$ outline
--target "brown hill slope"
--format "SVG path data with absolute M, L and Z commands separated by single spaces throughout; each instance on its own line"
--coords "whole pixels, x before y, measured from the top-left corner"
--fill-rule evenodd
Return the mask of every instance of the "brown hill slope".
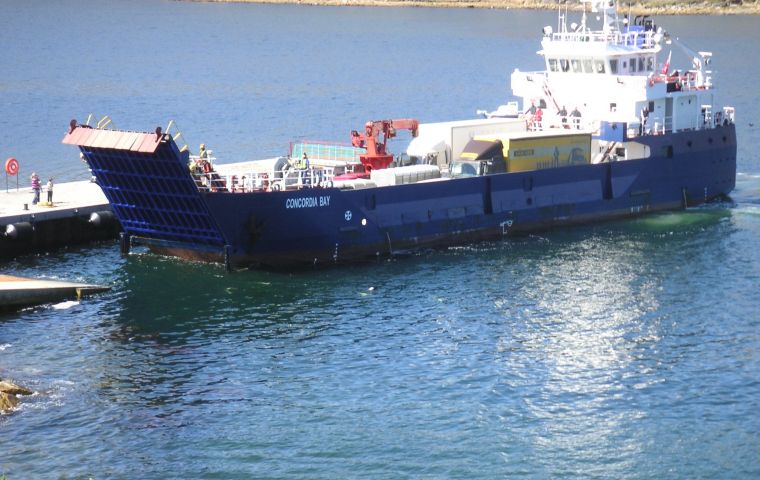
M 314 5 L 373 6 L 392 6 L 470 8 L 499 8 L 554 9 L 557 5 L 557 0 L 204 0 L 214 2 L 269 3 L 284 3 Z M 619 2 L 618 8 L 621 13 L 629 11 L 633 14 L 649 13 L 654 14 L 760 14 L 760 0 L 703 0 L 699 1 L 669 0 L 635 0 L 630 2 Z M 577 11 L 582 8 L 579 2 L 570 0 L 567 4 Z

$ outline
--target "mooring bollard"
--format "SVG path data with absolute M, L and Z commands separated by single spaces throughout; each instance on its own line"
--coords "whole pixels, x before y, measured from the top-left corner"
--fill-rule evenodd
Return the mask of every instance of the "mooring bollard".
M 29 210 L 28 205 L 28 203 L 24 203 L 23 205 L 23 209 L 24 211 L 28 211 Z

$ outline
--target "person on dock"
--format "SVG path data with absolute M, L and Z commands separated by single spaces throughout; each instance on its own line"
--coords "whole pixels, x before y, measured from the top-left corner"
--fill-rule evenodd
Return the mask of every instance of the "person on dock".
M 53 202 L 53 189 L 54 185 L 53 181 L 53 177 L 49 177 L 49 179 L 46 186 L 47 196 L 47 201 L 50 206 L 52 206 Z
M 31 181 L 31 187 L 34 193 L 34 196 L 32 204 L 35 205 L 39 203 L 40 199 L 41 185 L 39 177 L 34 171 L 30 177 Z

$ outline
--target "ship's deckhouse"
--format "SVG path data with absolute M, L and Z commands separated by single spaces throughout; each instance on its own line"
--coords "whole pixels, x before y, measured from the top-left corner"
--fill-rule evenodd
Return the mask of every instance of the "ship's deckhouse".
M 733 115 L 733 110 L 713 112 L 712 71 L 706 70 L 712 55 L 708 52 L 693 52 L 654 24 L 649 16 L 640 16 L 631 20 L 618 18 L 613 1 L 588 1 L 601 21 L 601 29 L 593 30 L 588 27 L 585 11 L 580 25 L 566 23 L 567 12 L 560 11 L 556 31 L 547 25 L 543 31 L 542 49 L 538 52 L 545 60 L 545 70 L 540 72 L 514 71 L 511 78 L 513 93 L 522 99 L 522 111 L 531 116 L 537 107 L 541 109 L 539 122 L 528 121 L 531 129 L 562 128 L 577 128 L 598 133 L 603 122 L 626 124 L 628 137 L 702 128 L 724 117 Z M 679 70 L 670 66 L 674 44 L 691 58 L 690 68 Z
M 547 56 L 546 61 L 547 71 L 553 73 L 592 74 L 629 75 L 646 75 L 655 72 L 656 55 L 606 54 L 594 56 L 586 55 L 582 56 L 575 53 L 563 54 Z

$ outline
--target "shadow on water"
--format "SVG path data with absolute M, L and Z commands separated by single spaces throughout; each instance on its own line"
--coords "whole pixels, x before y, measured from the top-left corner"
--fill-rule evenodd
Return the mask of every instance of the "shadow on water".
M 251 340 L 297 336 L 312 336 L 324 334 L 337 321 L 347 321 L 356 315 L 356 307 L 369 300 L 378 276 L 388 275 L 388 261 L 330 269 L 284 273 L 252 270 L 228 273 L 219 265 L 189 262 L 147 254 L 133 254 L 118 272 L 120 288 L 114 308 L 116 329 L 112 338 L 127 342 L 142 338 L 158 342 L 165 341 L 178 342 L 196 336 L 220 337 L 249 336 Z M 392 282 L 399 286 L 401 278 Z
M 421 283 L 437 275 L 451 273 L 437 288 L 444 292 L 449 288 L 456 288 L 457 278 L 467 274 L 488 275 L 528 263 L 537 264 L 549 262 L 555 257 L 564 258 L 570 251 L 582 256 L 585 250 L 608 249 L 613 255 L 619 246 L 626 246 L 618 255 L 664 248 L 678 248 L 679 242 L 701 241 L 715 236 L 715 228 L 730 221 L 734 212 L 723 203 L 677 212 L 659 213 L 631 220 L 556 230 L 500 241 L 465 245 L 439 250 L 426 250 L 400 258 L 320 270 L 291 273 L 248 271 L 227 274 L 220 266 L 188 262 L 147 254 L 132 255 L 117 273 L 119 322 L 126 338 L 139 334 L 155 334 L 159 332 L 224 331 L 259 327 L 273 335 L 275 325 L 287 330 L 289 325 L 303 325 L 326 318 L 333 319 L 362 304 L 368 294 L 419 288 Z M 727 233 L 722 231 L 716 240 Z

